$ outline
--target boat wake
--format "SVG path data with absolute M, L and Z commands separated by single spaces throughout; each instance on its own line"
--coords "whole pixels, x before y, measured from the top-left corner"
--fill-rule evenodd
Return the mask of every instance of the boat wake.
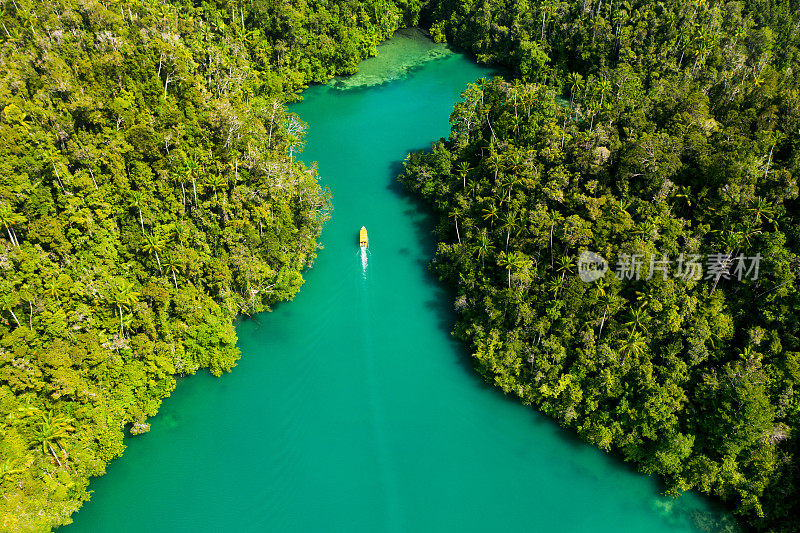
M 366 247 L 362 247 L 360 251 L 362 267 L 362 271 L 365 276 L 368 263 L 368 258 L 367 251 Z

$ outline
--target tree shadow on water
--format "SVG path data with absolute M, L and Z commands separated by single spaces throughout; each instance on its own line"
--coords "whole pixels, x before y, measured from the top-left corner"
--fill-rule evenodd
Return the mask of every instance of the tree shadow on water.
M 422 247 L 424 256 L 418 260 L 431 289 L 431 299 L 423 303 L 434 314 L 438 328 L 451 334 L 458 317 L 453 305 L 456 295 L 455 289 L 442 281 L 430 270 L 430 263 L 436 248 L 436 238 L 434 231 L 437 221 L 436 215 L 429 205 L 404 187 L 397 179 L 404 169 L 402 160 L 390 163 L 387 188 L 411 206 L 403 212 L 411 222 L 416 239 Z M 535 406 L 522 404 L 518 397 L 505 393 L 498 387 L 484 379 L 477 369 L 470 349 L 465 343 L 450 335 L 450 344 L 458 365 L 477 386 L 508 401 L 514 401 L 529 411 L 531 423 L 552 436 L 573 455 L 582 454 L 603 454 L 614 467 L 631 475 L 644 476 L 633 463 L 626 461 L 619 449 L 606 453 L 582 439 L 574 428 L 563 427 L 557 420 L 538 411 Z M 723 503 L 701 495 L 706 504 L 700 507 L 686 497 L 675 499 L 665 496 L 666 486 L 661 478 L 655 477 L 658 490 L 651 502 L 652 510 L 679 527 L 688 525 L 697 531 L 720 533 L 732 533 L 741 531 L 740 526 Z M 597 476 L 598 472 L 576 460 L 572 466 L 586 475 Z M 411 151 L 430 151 L 429 147 Z
M 404 170 L 403 161 L 395 161 L 389 164 L 389 176 L 387 188 L 397 196 L 410 204 L 410 208 L 403 213 L 411 223 L 416 241 L 420 244 L 424 255 L 416 261 L 423 273 L 426 281 L 431 290 L 431 299 L 423 303 L 425 308 L 431 311 L 436 321 L 436 327 L 448 334 L 449 342 L 457 364 L 474 383 L 482 389 L 502 394 L 498 389 L 486 381 L 477 370 L 470 350 L 466 344 L 451 335 L 458 317 L 453 307 L 456 295 L 452 287 L 440 280 L 430 268 L 430 262 L 433 258 L 437 243 L 434 231 L 437 221 L 436 215 L 427 203 L 409 191 L 399 182 L 398 177 Z M 430 151 L 430 147 L 408 151 L 410 152 Z

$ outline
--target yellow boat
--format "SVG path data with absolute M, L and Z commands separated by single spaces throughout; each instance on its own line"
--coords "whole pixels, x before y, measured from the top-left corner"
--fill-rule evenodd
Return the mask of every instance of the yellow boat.
M 368 245 L 368 237 L 366 227 L 362 226 L 360 230 L 360 235 L 359 239 L 360 243 L 360 246 L 362 249 L 367 247 Z

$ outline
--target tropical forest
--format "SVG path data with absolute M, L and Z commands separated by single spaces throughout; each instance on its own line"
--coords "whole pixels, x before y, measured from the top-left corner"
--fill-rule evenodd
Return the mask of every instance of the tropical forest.
M 286 385 L 288 398 L 302 406 L 304 390 L 287 375 L 320 376 L 313 386 L 337 395 L 355 413 L 323 439 L 329 421 L 310 423 L 300 441 L 320 444 L 304 458 L 259 451 L 261 437 L 230 436 L 231 441 L 251 440 L 253 464 L 280 457 L 258 490 L 281 493 L 280 476 L 300 478 L 285 497 L 309 506 L 341 472 L 317 468 L 313 478 L 289 473 L 315 470 L 313 457 L 338 457 L 329 443 L 341 438 L 353 483 L 387 509 L 372 522 L 327 522 L 340 530 L 457 530 L 454 506 L 431 510 L 408 495 L 425 490 L 426 480 L 404 474 L 421 455 L 451 473 L 468 467 L 431 443 L 412 445 L 428 414 L 413 411 L 413 396 L 437 392 L 422 377 L 437 354 L 466 352 L 468 373 L 447 359 L 482 407 L 442 388 L 429 404 L 458 402 L 458 413 L 444 410 L 440 420 L 506 408 L 519 442 L 536 447 L 526 416 L 539 413 L 609 469 L 630 469 L 625 480 L 653 479 L 652 496 L 677 502 L 698 494 L 726 518 L 694 520 L 694 531 L 800 531 L 800 224 L 800 4 L 795 0 L 304 0 L 293 2 L 274 0 L 3 0 L 0 24 L 0 532 L 35 532 L 77 528 L 112 485 L 95 489 L 95 481 L 127 459 L 126 449 L 165 435 L 157 417 L 198 373 L 225 384 L 249 358 L 288 359 L 297 348 L 250 353 L 251 337 L 267 343 L 290 337 L 335 367 L 328 373 L 301 359 L 290 374 L 269 367 L 253 398 L 270 397 Z M 390 91 L 423 76 L 449 78 L 444 66 L 454 57 L 464 61 L 465 82 L 452 80 L 455 97 L 436 86 L 444 131 L 420 131 L 420 140 L 399 141 L 372 192 L 347 180 L 370 179 L 368 159 L 393 140 L 388 106 L 367 107 L 367 93 L 413 102 L 417 97 Z M 406 79 L 343 90 L 334 87 L 382 57 L 381 43 L 411 28 L 440 53 L 402 72 Z M 413 293 L 402 274 L 381 276 L 382 261 L 408 262 L 425 294 L 415 304 L 443 347 L 412 333 L 414 311 L 400 313 L 379 337 L 376 318 Z M 357 337 L 369 359 L 349 362 L 333 336 L 347 330 L 319 314 L 326 306 L 332 315 L 363 318 Z M 263 438 L 291 450 L 298 411 L 270 402 L 263 422 L 285 410 L 287 418 Z M 315 530 L 308 522 L 271 522 L 270 512 L 252 510 L 261 522 L 230 522 L 223 530 Z M 470 439 L 442 429 L 442 446 L 469 447 L 488 431 L 483 427 Z M 375 361 L 400 342 L 409 372 Z M 549 513 L 531 497 L 522 506 L 505 501 L 484 508 Z M 391 241 L 394 210 L 407 226 L 412 246 Z M 474 530 L 553 527 L 513 523 L 487 510 L 493 525 Z M 362 298 L 346 300 L 334 280 L 352 275 Z M 303 326 L 267 327 L 315 304 Z M 352 234 L 372 212 L 369 253 Z M 614 529 L 601 521 L 563 531 L 620 531 L 626 518 L 619 515 Z M 345 120 L 361 106 L 371 113 L 364 133 Z M 189 440 L 205 441 L 226 429 L 208 426 Z M 317 98 L 333 133 L 307 108 Z M 316 155 L 327 142 L 342 169 Z M 368 429 L 368 437 L 347 436 L 349 424 Z M 363 100 L 330 100 L 322 88 Z M 150 531 L 131 517 L 124 531 Z M 510 470 L 531 461 L 508 454 Z M 319 395 L 314 412 L 337 402 Z M 356 225 L 341 233 L 336 219 L 351 221 Z M 340 515 L 320 504 L 319 518 Z M 431 373 L 431 384 L 457 379 Z M 337 142 L 364 156 L 345 156 Z M 359 149 L 358 134 L 375 143 Z M 232 453 L 219 464 L 246 460 Z M 642 522 L 631 530 L 658 531 Z M 148 460 L 138 470 L 159 469 Z

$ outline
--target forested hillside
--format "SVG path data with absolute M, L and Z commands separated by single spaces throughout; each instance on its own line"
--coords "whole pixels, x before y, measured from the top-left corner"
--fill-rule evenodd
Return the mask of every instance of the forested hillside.
M 421 11 L 434 36 L 471 50 L 480 61 L 507 65 L 514 79 L 481 81 L 467 89 L 452 115 L 453 133 L 429 152 L 410 155 L 402 180 L 441 214 L 435 270 L 456 287 L 457 335 L 469 344 L 485 378 L 600 446 L 663 478 L 673 494 L 693 488 L 722 498 L 749 524 L 762 530 L 795 531 L 800 493 L 800 400 L 794 391 L 800 381 L 797 214 L 800 129 L 800 4 L 796 1 L 461 1 L 313 0 L 301 2 L 6 1 L 0 12 L 0 491 L 0 530 L 45 531 L 65 523 L 86 498 L 87 480 L 122 452 L 124 432 L 141 433 L 179 377 L 206 368 L 218 375 L 230 369 L 238 356 L 233 320 L 293 297 L 317 249 L 317 236 L 332 206 L 312 170 L 295 161 L 306 126 L 283 106 L 307 84 L 349 72 L 396 28 L 414 24 Z M 578 276 L 577 256 L 590 249 L 610 261 L 607 275 L 588 283 Z M 707 257 L 715 253 L 730 273 L 708 276 Z M 698 279 L 680 274 L 695 255 L 705 271 Z M 639 279 L 621 268 L 639 253 L 643 259 Z M 760 253 L 759 270 L 735 270 Z M 649 272 L 651 255 L 667 270 Z
M 451 117 L 452 133 L 429 153 L 410 154 L 401 180 L 441 214 L 434 270 L 456 288 L 457 336 L 471 345 L 476 365 L 489 381 L 557 420 L 600 448 L 619 453 L 643 472 L 661 475 L 671 494 L 693 489 L 720 497 L 751 527 L 775 531 L 796 531 L 800 497 L 800 375 L 798 188 L 800 129 L 799 81 L 800 7 L 796 1 L 558 1 L 442 0 L 431 5 L 432 34 L 472 50 L 480 61 L 503 63 L 512 69 L 513 79 L 482 80 L 465 90 Z M 609 271 L 598 280 L 582 280 L 576 259 L 588 249 L 608 259 Z M 686 275 L 692 264 L 699 264 L 703 274 Z
M 46 531 L 65 522 L 87 497 L 88 477 L 103 474 L 107 461 L 123 453 L 123 434 L 148 431 L 146 420 L 175 386 L 175 378 L 205 368 L 218 375 L 232 368 L 238 356 L 233 320 L 239 314 L 250 314 L 292 297 L 302 284 L 301 271 L 314 259 L 319 231 L 331 208 L 328 194 L 320 189 L 314 171 L 294 160 L 303 143 L 304 124 L 284 107 L 306 84 L 350 72 L 400 25 L 414 22 L 385 0 L 281 2 L 187 2 L 56 0 L 52 2 L 8 0 L 0 15 L 0 396 L 0 531 Z

